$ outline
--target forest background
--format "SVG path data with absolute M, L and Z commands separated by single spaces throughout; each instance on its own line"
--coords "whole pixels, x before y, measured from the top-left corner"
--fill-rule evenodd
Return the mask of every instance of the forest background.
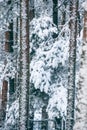
M 87 94 L 87 90 L 86 86 L 87 82 L 87 44 L 87 0 L 24 0 L 0 0 L 0 129 L 7 130 L 87 130 L 87 99 L 86 101 Z

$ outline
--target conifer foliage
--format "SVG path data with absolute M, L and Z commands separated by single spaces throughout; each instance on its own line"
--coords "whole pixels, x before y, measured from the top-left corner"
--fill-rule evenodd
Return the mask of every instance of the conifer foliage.
M 87 99 L 86 101 L 87 93 L 86 83 L 87 78 L 86 74 L 87 68 L 86 59 L 87 61 L 87 44 L 86 46 L 87 38 L 87 1 L 81 0 L 0 0 L 0 130 L 63 130 L 87 130 Z M 84 18 L 84 24 L 82 23 Z

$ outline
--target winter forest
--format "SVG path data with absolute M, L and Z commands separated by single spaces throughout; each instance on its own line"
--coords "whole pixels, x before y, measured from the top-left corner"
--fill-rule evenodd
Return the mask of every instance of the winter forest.
M 87 0 L 0 0 L 0 130 L 87 130 L 87 66 Z

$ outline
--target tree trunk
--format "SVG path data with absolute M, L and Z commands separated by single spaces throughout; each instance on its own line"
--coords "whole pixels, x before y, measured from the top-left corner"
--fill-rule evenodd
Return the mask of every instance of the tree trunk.
M 70 25 L 69 23 L 70 31 L 70 37 L 69 52 L 69 62 L 68 73 L 69 71 L 68 80 L 68 90 L 67 90 L 68 92 L 67 99 L 68 97 L 67 102 L 67 113 L 66 126 L 66 130 L 73 130 L 74 121 L 74 117 L 75 101 L 75 80 L 76 64 L 76 45 L 77 29 L 77 16 L 76 18 L 77 14 L 77 7 L 76 9 L 77 5 L 76 7 L 77 3 L 77 0 L 70 0 Z
M 8 30 L 5 34 L 5 40 L 6 38 L 5 47 L 5 51 L 8 52 L 8 55 L 12 53 L 13 53 L 13 46 L 12 48 L 13 44 L 13 21 L 10 23 L 9 24 Z M 14 79 L 9 78 L 9 99 L 10 97 L 14 92 L 15 88 L 14 87 Z M 12 57 L 11 56 L 11 58 L 12 58 Z
M 48 103 L 49 98 L 48 95 L 47 95 L 43 92 L 42 91 L 41 97 L 44 104 L 42 108 L 42 120 L 48 119 L 48 113 L 46 111 Z M 41 130 L 45 129 L 43 130 L 48 130 L 48 123 L 50 122 L 47 121 L 43 121 L 42 124 L 41 128 L 43 129 Z
M 53 0 L 53 22 L 57 27 L 58 25 L 58 0 Z
M 48 115 L 46 111 L 47 106 L 45 105 L 46 106 L 42 107 L 42 120 L 48 119 Z M 43 121 L 41 125 L 41 129 L 44 130 L 42 129 L 47 130 L 48 130 L 48 121 Z
M 1 104 L 0 117 L 0 126 L 2 126 L 5 119 L 6 113 L 7 99 L 7 95 L 8 87 L 8 83 L 5 79 L 3 82 L 2 91 L 1 100 Z
M 9 22 L 8 30 L 5 32 L 5 40 L 6 38 L 5 45 L 5 51 L 8 52 L 8 55 L 12 53 L 13 53 L 13 43 L 14 43 L 13 39 L 14 41 L 13 36 L 13 19 L 10 24 Z M 14 90 L 14 79 L 9 78 L 9 99 L 13 98 L 11 97 L 14 92 L 15 88 Z M 6 3 L 9 5 L 11 4 L 11 0 L 10 0 Z M 12 10 L 12 6 L 10 10 L 11 12 Z M 12 57 L 11 56 L 11 58 L 12 58 Z M 5 62 L 6 62 L 6 61 L 5 60 Z
M 62 28 L 61 28 L 62 30 L 63 26 L 66 22 L 66 14 L 67 2 L 65 1 L 63 6 L 62 7 L 62 18 L 61 22 Z M 63 38 L 65 36 L 65 32 L 63 32 L 62 34 Z
M 87 8 L 84 12 L 84 22 L 83 37 L 83 42 L 82 49 L 81 60 L 80 71 L 79 76 L 80 74 L 79 79 L 79 84 L 78 93 L 77 98 L 78 96 L 76 111 L 76 120 L 74 128 L 74 130 L 87 130 Z M 87 4 L 86 2 L 85 4 Z
M 66 21 L 66 12 L 67 2 L 65 1 L 63 6 L 62 9 L 62 18 L 61 25 L 64 25 Z
M 6 41 L 5 44 L 5 51 L 10 53 L 11 52 L 12 54 L 13 50 L 13 47 L 12 49 L 13 43 L 13 22 L 9 23 L 8 31 L 6 31 L 5 36 Z
M 27 0 L 20 0 L 20 88 L 19 103 L 19 130 L 28 130 L 28 126 L 29 110 L 29 1 Z
M 82 30 L 81 25 L 81 21 L 80 12 L 78 9 L 77 15 L 77 20 L 78 18 L 77 23 L 78 33 L 80 37 L 81 28 Z M 79 0 L 78 0 L 77 4 L 77 8 L 79 9 Z
M 34 106 L 32 104 L 32 98 L 29 98 L 29 120 L 30 118 L 29 123 L 29 130 L 33 130 L 34 128 L 33 129 L 34 121 L 33 123 L 34 117 Z M 34 0 L 30 0 L 29 7 L 29 20 L 31 21 L 35 16 L 35 11 L 34 4 Z M 31 89 L 29 91 L 32 96 L 33 94 L 33 92 L 32 89 L 33 91 L 32 86 L 31 84 Z
M 5 33 L 5 41 L 6 39 L 5 44 L 5 51 L 9 53 L 8 54 L 13 52 L 13 47 L 12 49 L 13 43 L 13 21 L 10 23 L 9 24 L 8 29 Z M 3 82 L 2 91 L 2 101 L 1 105 L 2 113 L 2 120 L 4 121 L 5 120 L 6 112 L 7 97 L 8 87 L 8 83 L 5 79 Z M 10 93 L 11 91 L 11 95 L 14 91 L 14 80 L 10 78 L 9 79 L 9 96 L 10 98 Z M 10 0 L 6 3 L 8 4 L 11 4 L 11 0 Z M 7 64 L 7 60 L 5 60 L 4 62 L 5 66 Z M 12 11 L 12 10 L 13 9 L 9 10 Z

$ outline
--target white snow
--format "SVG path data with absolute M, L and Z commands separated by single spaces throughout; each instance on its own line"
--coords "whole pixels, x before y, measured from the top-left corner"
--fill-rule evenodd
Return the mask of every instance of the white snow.
M 82 6 L 85 10 L 86 12 L 87 10 L 87 0 L 84 2 L 83 2 Z
M 68 52 L 69 38 L 67 34 L 65 39 L 61 38 L 61 34 L 59 38 L 53 39 L 52 35 L 54 32 L 57 33 L 57 30 L 55 26 L 53 26 L 52 20 L 48 17 L 44 17 L 44 16 L 37 19 L 34 19 L 31 24 L 31 53 L 33 49 L 35 50 L 35 54 L 34 54 L 30 64 L 30 72 L 31 70 L 30 82 L 34 84 L 34 86 L 36 89 L 40 89 L 41 93 L 43 91 L 49 95 L 50 97 L 47 109 L 49 117 L 51 119 L 57 115 L 58 117 L 61 113 L 61 116 L 66 115 L 67 97 L 67 92 L 65 86 L 63 86 L 67 83 L 63 83 L 64 81 L 63 77 L 62 79 L 62 74 L 58 75 L 54 74 L 56 78 L 56 79 L 55 83 L 54 80 L 52 83 L 52 74 L 54 71 L 54 69 L 58 69 L 60 63 L 62 67 L 66 66 L 66 62 L 68 58 Z M 68 33 L 69 29 L 66 27 L 64 31 Z M 34 39 L 33 35 L 37 37 L 37 42 L 36 39 Z M 58 82 L 58 77 L 60 77 L 61 81 Z M 47 37 L 47 41 L 46 39 Z
M 11 107 L 8 106 L 7 108 L 6 121 L 5 119 L 6 125 L 5 123 L 6 126 L 10 125 L 14 125 L 16 122 L 15 123 L 16 120 L 19 116 L 19 99 L 16 100 L 16 101 L 12 103 Z
M 51 119 L 57 116 L 57 117 L 60 116 L 58 117 L 65 115 L 66 115 L 66 111 L 67 101 L 67 89 L 62 86 L 63 87 L 55 88 L 55 91 L 51 97 L 48 104 L 47 111 L 49 115 L 50 120 Z

